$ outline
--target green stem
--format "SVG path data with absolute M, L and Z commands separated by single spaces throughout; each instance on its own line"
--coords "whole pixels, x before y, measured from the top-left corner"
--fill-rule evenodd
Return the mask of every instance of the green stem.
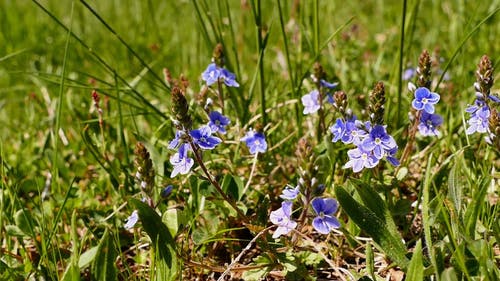
M 401 120 L 401 114 L 402 92 L 402 78 L 403 64 L 404 50 L 405 28 L 406 17 L 407 5 L 407 0 L 403 1 L 402 15 L 401 30 L 400 29 L 401 35 L 400 40 L 399 53 L 398 80 L 398 89 L 397 94 L 398 92 L 397 101 L 397 110 L 396 123 L 396 127 L 399 128 Z
M 238 214 L 240 218 L 245 224 L 249 223 L 247 218 L 243 212 L 239 209 L 234 201 L 225 194 L 221 186 L 220 185 L 209 172 L 202 159 L 199 148 L 191 139 L 189 143 L 194 153 L 196 161 L 202 170 L 209 182 L 214 186 L 217 191 L 223 198 Z

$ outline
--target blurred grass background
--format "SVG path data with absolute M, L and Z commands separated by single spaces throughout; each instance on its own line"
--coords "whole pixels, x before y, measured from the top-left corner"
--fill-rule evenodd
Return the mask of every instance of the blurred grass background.
M 89 229 L 93 219 L 102 218 L 120 205 L 122 196 L 130 195 L 134 189 L 129 179 L 133 172 L 131 155 L 135 141 L 142 140 L 163 144 L 172 138 L 174 130 L 160 130 L 161 126 L 169 126 L 169 91 L 162 81 L 162 68 L 168 68 L 175 78 L 182 74 L 191 82 L 190 98 L 194 100 L 202 84 L 200 74 L 210 62 L 213 47 L 219 42 L 224 43 L 228 68 L 237 74 L 241 87 L 229 93 L 229 115 L 239 117 L 232 123 L 242 127 L 260 111 L 258 80 L 259 51 L 256 21 L 249 1 L 185 1 L 25 1 L 0 0 L 0 134 L 3 182 L 2 211 L 3 225 L 14 223 L 10 220 L 19 209 L 28 208 L 50 223 L 61 203 L 70 191 L 77 195 L 63 207 L 63 215 L 69 220 L 73 208 L 78 208 Z M 402 130 L 396 124 L 399 76 L 398 72 L 402 13 L 402 1 L 318 1 L 317 12 L 311 1 L 262 1 L 262 36 L 268 36 L 264 54 L 266 108 L 271 108 L 283 102 L 299 98 L 311 88 L 307 81 L 315 57 L 321 61 L 332 81 L 340 81 L 340 88 L 350 94 L 352 107 L 359 110 L 355 98 L 367 95 L 375 82 L 381 80 L 386 83 L 388 124 L 392 131 Z M 420 1 L 408 1 L 406 18 L 403 67 L 415 67 L 422 48 L 439 55 L 440 69 L 450 60 L 462 41 L 485 18 L 499 9 L 500 1 Z M 500 21 L 497 13 L 478 28 L 459 50 L 448 71 L 450 79 L 441 90 L 443 103 L 439 106 L 447 119 L 443 134 L 448 135 L 435 146 L 458 152 L 465 144 L 462 114 L 466 104 L 473 102 L 476 64 L 483 54 L 488 54 L 497 67 L 500 56 Z M 270 111 L 269 124 L 278 126 L 270 138 L 270 143 L 277 143 L 297 128 L 304 129 L 300 105 L 284 109 Z M 94 88 L 102 95 L 106 130 L 104 142 L 90 138 L 97 144 L 98 156 L 93 157 L 88 144 L 81 136 L 88 130 L 99 136 L 97 115 L 90 95 Z M 42 202 L 39 197 L 51 172 L 55 178 L 54 201 Z M 403 83 L 401 124 L 406 125 L 406 113 L 411 101 Z M 297 140 L 302 135 L 297 134 L 287 141 L 279 153 L 292 156 Z M 68 32 L 55 21 L 69 28 L 87 47 L 74 38 L 69 41 L 64 78 L 63 65 Z M 65 221 L 56 228 L 61 244 L 69 243 Z M 68 188 L 75 178 L 79 188 L 73 191 Z M 158 159 L 167 159 L 165 150 L 157 152 Z M 329 37 L 347 22 L 345 27 L 328 42 Z M 8 249 L 13 249 L 12 241 L 4 237 Z M 99 166 L 97 160 L 103 161 L 108 171 Z M 95 237 L 81 243 L 95 244 Z M 476 163 L 475 172 L 481 171 L 481 163 Z M 58 146 L 54 145 L 54 136 L 60 138 Z M 125 215 L 116 217 L 119 226 Z M 57 112 L 57 106 L 62 106 L 59 118 Z M 62 129 L 56 133 L 57 121 Z M 101 148 L 106 156 L 98 155 Z M 160 167 L 160 174 L 168 167 Z M 115 33 L 105 26 L 104 21 Z

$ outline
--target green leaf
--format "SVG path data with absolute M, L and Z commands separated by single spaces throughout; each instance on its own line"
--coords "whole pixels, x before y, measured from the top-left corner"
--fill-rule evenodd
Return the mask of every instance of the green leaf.
M 17 227 L 26 235 L 31 236 L 30 233 L 32 233 L 32 228 L 33 222 L 31 218 L 28 215 L 26 210 L 21 209 L 16 212 L 14 216 L 14 220 Z
M 455 210 L 459 215 L 461 212 L 461 205 L 463 185 L 463 178 L 460 178 L 461 174 L 462 174 L 459 166 L 457 166 L 457 162 L 455 162 L 455 163 L 452 167 L 449 172 L 448 181 L 448 196 L 451 201 L 453 204 Z
M 155 271 L 158 280 L 175 280 L 178 274 L 178 263 L 175 248 L 176 244 L 167 227 L 162 221 L 161 217 L 150 207 L 146 204 L 134 198 L 130 198 L 130 203 L 138 212 L 143 228 L 150 238 L 156 255 L 155 259 L 156 265 Z
M 355 188 L 357 192 L 360 196 L 365 206 L 371 211 L 376 214 L 377 217 L 384 222 L 388 230 L 393 236 L 398 237 L 400 236 L 395 223 L 392 217 L 392 215 L 384 201 L 374 189 L 368 184 L 362 182 L 358 180 L 351 179 L 350 182 Z
M 82 270 L 92 263 L 94 260 L 99 250 L 99 246 L 97 246 L 92 248 L 91 248 L 82 254 L 79 259 L 78 264 L 78 265 L 81 271 Z
M 18 226 L 14 225 L 7 225 L 5 226 L 6 234 L 9 236 L 15 236 L 20 237 L 29 236 L 21 230 Z
M 400 266 L 404 269 L 408 267 L 408 260 L 405 255 L 406 253 L 406 248 L 399 233 L 395 235 L 389 231 L 387 224 L 369 209 L 355 200 L 344 188 L 337 186 L 335 189 L 335 193 L 340 204 L 349 217 L 376 242 L 385 253 L 388 256 Z
M 414 250 L 412 258 L 410 262 L 406 278 L 407 281 L 419 281 L 423 280 L 424 276 L 424 270 L 422 253 L 422 249 L 421 240 L 418 240 Z
M 70 263 L 66 269 L 62 278 L 63 281 L 76 281 L 81 280 L 80 275 L 80 271 L 78 266 L 72 263 Z
M 255 269 L 245 271 L 242 275 L 242 279 L 248 281 L 255 281 L 262 280 L 273 268 L 272 264 L 273 264 L 272 260 L 266 255 L 262 255 L 253 259 L 253 261 L 252 265 L 258 265 L 263 267 Z M 269 265 L 267 266 L 263 266 L 264 265 Z
M 109 231 L 110 230 L 106 229 L 102 238 L 98 246 L 98 250 L 94 260 L 92 264 L 92 279 L 95 280 L 105 281 L 108 280 L 117 280 L 117 274 L 115 264 L 115 260 L 117 256 L 117 252 L 111 236 L 109 235 Z
M 236 200 L 240 200 L 243 195 L 244 184 L 242 180 L 238 177 L 234 177 L 230 174 L 226 174 L 223 179 L 222 182 L 221 186 L 223 191 L 231 197 Z
M 187 220 L 185 215 L 184 212 L 178 209 L 167 209 L 162 216 L 162 220 L 167 227 L 170 232 L 171 236 L 175 236 L 178 232 L 179 228 L 182 224 L 186 224 Z

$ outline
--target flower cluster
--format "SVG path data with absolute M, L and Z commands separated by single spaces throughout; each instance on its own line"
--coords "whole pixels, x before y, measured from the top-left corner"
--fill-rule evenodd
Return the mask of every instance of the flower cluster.
M 395 166 L 399 166 L 399 161 L 395 158 L 398 148 L 397 144 L 392 136 L 388 134 L 384 125 L 378 125 L 372 126 L 371 121 L 363 122 L 355 119 L 354 115 L 351 120 L 344 121 L 340 118 L 337 119 L 335 125 L 329 128 L 333 135 L 333 142 L 340 140 L 346 144 L 353 143 L 357 147 L 348 151 L 349 160 L 344 166 L 344 168 L 352 168 L 354 172 L 359 172 L 364 168 L 372 168 L 376 166 L 381 159 L 385 159 Z
M 335 122 L 329 129 L 333 136 L 332 142 L 336 142 L 341 141 L 345 144 L 354 144 L 356 148 L 348 150 L 349 161 L 344 166 L 344 168 L 352 168 L 354 172 L 359 172 L 365 168 L 372 168 L 379 164 L 380 160 L 385 159 L 394 166 L 398 166 L 399 162 L 395 155 L 398 150 L 397 143 L 391 135 L 387 133 L 385 124 L 383 126 L 384 103 L 385 101 L 383 84 L 379 82 L 370 96 L 370 104 L 369 108 L 371 121 L 364 122 L 357 120 L 356 116 L 345 113 L 341 118 L 337 118 Z M 336 96 L 346 99 L 345 95 L 336 94 Z M 341 103 L 346 104 L 345 100 L 336 102 Z
M 284 199 L 279 209 L 275 210 L 270 213 L 270 221 L 277 226 L 272 238 L 278 238 L 282 235 L 285 235 L 289 233 L 297 227 L 298 223 L 292 219 L 292 213 L 293 201 L 301 194 L 300 190 L 300 186 L 295 187 L 287 186 L 282 192 L 280 198 Z M 314 217 L 312 221 L 312 227 L 318 232 L 322 234 L 327 234 L 331 231 L 340 227 L 340 223 L 334 215 L 338 208 L 338 203 L 335 199 L 317 197 L 312 200 L 310 205 L 314 212 Z
M 334 98 L 332 94 L 327 90 L 332 90 L 338 86 L 338 83 L 333 83 L 327 82 L 324 78 L 325 74 L 319 64 L 315 64 L 315 74 L 311 75 L 311 79 L 316 85 L 316 89 L 312 90 L 307 95 L 302 96 L 301 101 L 304 107 L 303 113 L 304 115 L 316 113 L 321 108 L 325 100 L 330 104 L 334 104 Z
M 236 77 L 235 74 L 222 67 L 217 66 L 215 63 L 210 63 L 207 68 L 202 74 L 202 78 L 207 84 L 209 86 L 215 83 L 219 82 L 223 82 L 226 86 L 233 87 L 239 87 L 239 83 L 236 81 Z
M 169 144 L 168 149 L 177 149 L 176 153 L 170 157 L 170 162 L 174 168 L 171 174 L 172 178 L 179 174 L 188 174 L 194 164 L 194 160 L 188 156 L 188 152 L 194 149 L 198 154 L 198 149 L 205 150 L 212 150 L 223 141 L 218 137 L 213 135 L 215 132 L 210 124 L 215 122 L 211 119 L 208 125 L 204 125 L 197 129 L 191 130 L 187 132 L 184 130 L 177 130 L 175 137 Z M 222 114 L 220 118 L 230 120 Z M 222 128 L 225 132 L 225 126 L 220 124 L 219 124 Z
M 409 89 L 414 92 L 414 98 L 412 102 L 412 107 L 417 111 L 418 125 L 418 130 L 422 136 L 438 136 L 439 134 L 438 128 L 443 122 L 443 118 L 439 114 L 435 114 L 435 105 L 440 101 L 440 95 L 436 93 L 432 92 L 426 87 L 421 87 L 417 88 L 411 83 L 409 83 Z
M 483 56 L 479 64 L 476 73 L 477 80 L 474 84 L 474 88 L 476 93 L 476 98 L 474 104 L 467 107 L 465 111 L 470 114 L 470 118 L 467 121 L 468 127 L 466 130 L 466 134 L 481 133 L 489 133 L 488 139 L 490 142 L 499 136 L 495 134 L 498 118 L 496 109 L 493 108 L 493 106 L 500 103 L 500 98 L 492 94 L 490 91 L 493 84 L 493 69 L 491 61 L 487 56 Z

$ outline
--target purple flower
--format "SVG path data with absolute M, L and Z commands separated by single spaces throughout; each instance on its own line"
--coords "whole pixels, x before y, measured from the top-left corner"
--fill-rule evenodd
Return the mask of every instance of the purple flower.
M 472 134 L 476 132 L 481 133 L 485 133 L 489 131 L 489 122 L 488 120 L 490 115 L 490 111 L 487 105 L 479 103 L 479 105 L 473 105 L 466 109 L 467 112 L 472 113 L 471 118 L 467 122 L 469 126 L 466 131 L 466 134 Z
M 270 217 L 270 221 L 274 224 L 278 226 L 274 233 L 272 237 L 277 238 L 283 235 L 287 234 L 297 226 L 297 223 L 290 218 L 292 211 L 292 201 L 284 201 L 279 209 L 271 212 Z
M 214 133 L 217 132 L 224 134 L 226 133 L 226 131 L 225 127 L 230 124 L 230 119 L 217 111 L 211 111 L 209 115 L 210 120 L 208 124 L 208 125 Z
M 443 119 L 440 115 L 436 114 L 430 114 L 425 111 L 421 114 L 420 118 L 420 122 L 418 126 L 419 131 L 421 135 L 426 136 L 438 136 L 440 132 L 436 129 L 443 123 Z
M 215 63 L 210 63 L 207 68 L 202 74 L 202 78 L 207 84 L 209 86 L 219 81 L 220 79 L 225 84 L 230 87 L 239 87 L 239 84 L 236 82 L 235 77 L 236 79 L 235 74 L 234 74 L 230 72 L 226 69 L 218 67 Z
M 393 137 L 388 134 L 387 133 L 384 126 L 380 125 L 375 125 L 371 130 L 368 136 L 360 145 L 364 151 L 373 151 L 373 155 L 378 159 L 382 159 L 384 157 L 385 151 L 389 151 L 392 149 L 398 147 Z
M 357 148 L 349 150 L 348 153 L 349 160 L 344 166 L 344 168 L 352 168 L 354 173 L 355 172 L 359 172 L 364 168 L 371 168 L 375 167 L 378 163 L 379 159 L 376 158 L 371 151 L 366 151 L 361 147 L 357 147 Z
M 244 137 L 239 140 L 245 142 L 250 151 L 251 155 L 259 152 L 264 153 L 267 149 L 267 142 L 266 142 L 264 134 L 252 130 L 248 131 Z
M 320 108 L 319 99 L 319 92 L 318 90 L 314 90 L 309 93 L 305 95 L 301 98 L 302 103 L 304 106 L 303 114 L 305 114 L 305 115 L 317 112 Z
M 287 187 L 283 190 L 281 195 L 279 197 L 285 200 L 293 200 L 297 197 L 300 192 L 299 186 L 294 187 L 287 185 Z
M 319 233 L 324 234 L 328 234 L 331 230 L 336 229 L 340 227 L 340 223 L 337 218 L 332 215 L 338 210 L 338 204 L 336 200 L 331 198 L 314 198 L 311 203 L 312 206 L 317 215 L 313 220 L 312 225 Z
M 212 131 L 210 127 L 208 126 L 204 126 L 198 129 L 192 130 L 191 129 L 190 135 L 193 139 L 194 143 L 198 144 L 202 149 L 206 150 L 210 150 L 214 148 L 222 141 L 219 137 L 212 136 Z
M 430 92 L 428 88 L 422 87 L 418 87 L 420 88 L 417 88 L 414 94 L 415 98 L 412 102 L 412 104 L 413 108 L 420 111 L 421 110 L 425 110 L 426 112 L 431 114 L 434 113 L 434 106 L 440 99 L 440 98 L 439 94 L 432 92 Z
M 138 221 L 139 220 L 138 211 L 136 210 L 134 210 L 131 215 L 127 218 L 127 221 L 125 225 L 124 226 L 125 229 L 129 229 L 133 228 Z
M 188 157 L 187 155 L 189 148 L 190 150 L 190 145 L 187 143 L 183 143 L 179 148 L 178 152 L 171 156 L 170 158 L 170 162 L 174 167 L 174 168 L 171 174 L 171 178 L 175 177 L 178 174 L 185 174 L 189 173 L 190 170 L 194 164 L 194 160 L 193 159 Z

